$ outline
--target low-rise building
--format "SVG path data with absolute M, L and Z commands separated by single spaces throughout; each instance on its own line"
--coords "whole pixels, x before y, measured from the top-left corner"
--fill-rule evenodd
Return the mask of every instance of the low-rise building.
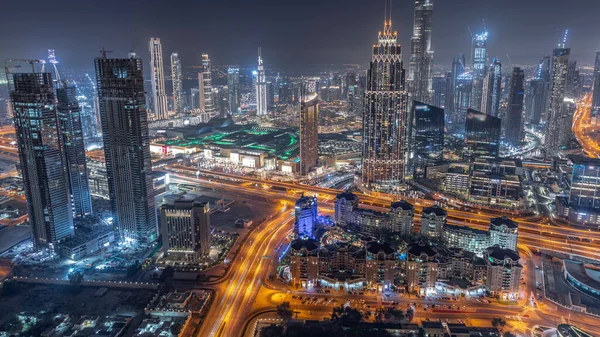
M 434 206 L 422 209 L 421 222 L 421 234 L 434 239 L 442 239 L 443 228 L 446 222 L 446 218 L 447 214 L 446 211 L 438 206 L 434 205 Z
M 413 205 L 404 200 L 400 200 L 392 203 L 390 207 L 390 211 L 392 230 L 394 232 L 400 233 L 401 237 L 408 237 L 412 232 L 413 225 L 414 207 Z
M 319 272 L 319 267 L 320 263 L 318 254 L 319 250 L 319 242 L 311 238 L 294 240 L 290 245 L 290 271 L 292 284 L 304 288 L 309 288 L 316 285 Z
M 518 236 L 518 223 L 510 219 L 505 216 L 499 218 L 495 218 L 491 219 L 489 231 L 490 233 L 490 241 L 489 246 L 497 245 L 501 248 L 505 249 L 509 249 L 515 251 L 517 250 Z
M 500 296 L 504 299 L 515 299 L 519 297 L 519 289 L 522 267 L 519 262 L 520 258 L 518 253 L 513 250 L 500 248 L 499 246 L 494 246 L 487 249 L 484 256 L 487 266 L 487 270 L 486 285 L 491 293 Z
M 75 235 L 67 239 L 60 244 L 60 248 L 61 256 L 73 260 L 79 260 L 85 257 L 108 247 L 115 241 L 115 233 L 111 227 L 107 226 L 99 226 L 91 228 L 80 226 L 75 231 Z
M 482 255 L 486 248 L 490 247 L 490 237 L 489 232 L 464 226 L 458 226 L 446 224 L 443 229 L 443 237 L 445 244 L 449 247 L 455 247 L 460 248 L 478 255 Z
M 350 218 L 351 214 L 358 204 L 358 199 L 356 195 L 350 192 L 345 192 L 337 195 L 335 202 L 335 207 L 334 220 L 337 225 L 342 226 L 346 225 Z

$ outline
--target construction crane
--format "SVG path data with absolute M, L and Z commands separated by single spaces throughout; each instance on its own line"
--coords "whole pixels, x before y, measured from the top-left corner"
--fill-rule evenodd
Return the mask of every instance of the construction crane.
M 59 73 L 57 65 L 58 63 L 57 59 L 56 61 L 55 53 L 54 49 L 48 49 L 48 55 L 49 63 L 52 64 L 52 65 L 57 83 L 61 83 L 60 73 Z

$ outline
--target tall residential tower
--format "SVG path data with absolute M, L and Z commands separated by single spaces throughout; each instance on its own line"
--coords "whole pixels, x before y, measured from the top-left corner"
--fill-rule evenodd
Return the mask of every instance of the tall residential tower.
M 199 75 L 200 109 L 203 112 L 208 113 L 212 118 L 216 111 L 216 107 L 214 103 L 213 97 L 212 78 L 212 70 L 211 61 L 208 54 L 202 54 L 202 61 L 203 71 Z
M 163 56 L 161 43 L 159 38 L 151 38 L 149 42 L 151 79 L 152 87 L 152 96 L 153 112 L 156 119 L 167 119 L 168 115 L 167 98 L 165 90 L 165 83 L 163 63 Z
M 183 94 L 182 77 L 182 68 L 181 61 L 177 53 L 171 53 L 171 71 L 173 90 L 173 94 L 174 110 L 178 113 L 183 113 L 184 109 L 185 102 Z
M 505 141 L 509 143 L 516 144 L 522 141 L 523 137 L 524 122 L 523 115 L 524 93 L 524 86 L 525 78 L 524 71 L 518 67 L 514 67 L 511 75 L 509 93 L 509 97 L 506 118 L 504 123 L 505 127 Z
M 475 35 L 472 42 L 472 59 L 473 85 L 471 107 L 476 110 L 481 111 L 481 106 L 483 94 L 483 84 L 487 69 L 487 43 L 488 33 L 485 28 L 481 33 Z
M 433 63 L 433 52 L 431 48 L 433 0 L 416 0 L 414 17 L 413 36 L 411 39 L 411 55 L 408 80 L 413 100 L 428 103 L 430 103 L 432 96 L 432 83 L 431 74 Z
M 566 91 L 569 58 L 570 52 L 570 48 L 566 48 L 566 33 L 563 41 L 554 49 L 552 59 L 551 80 L 546 118 L 547 128 L 545 143 L 546 156 L 551 157 L 556 155 L 559 151 L 560 147 L 566 140 L 561 139 L 560 124 L 562 117 L 562 109 Z
M 318 135 L 319 113 L 319 101 L 317 93 L 303 93 L 300 106 L 300 170 L 302 175 L 307 175 L 313 167 L 318 166 Z
M 267 115 L 267 86 L 265 72 L 261 53 L 261 49 L 259 47 L 258 52 L 258 69 L 256 75 L 256 97 L 257 115 L 262 116 Z

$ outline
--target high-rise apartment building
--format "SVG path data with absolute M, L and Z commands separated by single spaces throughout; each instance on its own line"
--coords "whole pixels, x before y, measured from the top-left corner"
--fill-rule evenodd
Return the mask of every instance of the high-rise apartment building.
M 268 112 L 267 107 L 267 88 L 266 77 L 261 52 L 261 48 L 259 48 L 258 53 L 258 67 L 256 75 L 256 97 L 257 115 L 262 116 L 267 115 Z
M 464 159 L 468 161 L 472 161 L 476 158 L 480 157 L 485 158 L 498 158 L 500 151 L 501 123 L 501 119 L 493 116 L 470 109 L 469 108 L 466 119 L 465 146 L 463 153 Z
M 597 51 L 595 61 L 594 73 L 592 93 L 592 109 L 591 114 L 594 119 L 597 123 L 598 116 L 600 115 L 600 51 Z
M 494 218 L 490 220 L 490 225 L 489 229 L 490 237 L 490 246 L 498 245 L 501 249 L 509 249 L 513 251 L 517 251 L 518 235 L 518 223 L 510 219 L 505 216 L 498 218 Z
M 483 84 L 483 90 L 481 108 L 484 113 L 491 115 L 495 117 L 499 117 L 499 110 L 502 91 L 502 75 L 501 73 L 502 69 L 500 60 L 497 58 L 493 58 L 492 63 L 489 68 Z
M 182 73 L 182 68 L 181 61 L 177 53 L 171 53 L 171 71 L 173 90 L 173 94 L 174 110 L 178 113 L 182 113 L 184 110 L 185 102 L 183 94 Z
M 454 110 L 452 118 L 452 129 L 459 132 L 463 132 L 465 128 L 465 123 L 467 112 L 471 105 L 473 95 L 474 81 L 472 74 L 468 73 L 464 73 L 456 78 L 454 92 L 454 102 L 453 104 Z
M 434 205 L 434 206 L 423 209 L 421 217 L 421 234 L 422 234 L 430 238 L 438 239 L 442 240 L 443 229 L 446 222 L 446 218 L 447 214 L 445 210 L 439 207 Z
M 7 67 L 7 76 L 13 112 L 13 119 L 15 128 L 24 189 L 27 203 L 27 210 L 31 227 L 33 241 L 35 249 L 48 248 L 56 252 L 57 245 L 65 239 L 72 236 L 74 231 L 73 227 L 72 210 L 68 190 L 68 182 L 65 169 L 65 159 L 63 153 L 62 139 L 57 117 L 56 101 L 51 73 L 39 72 L 13 72 Z
M 431 48 L 433 0 L 415 0 L 415 6 L 413 32 L 413 36 L 411 39 L 411 55 L 409 71 L 409 82 L 411 94 L 413 100 L 427 103 L 431 103 L 432 93 L 431 75 L 433 63 L 433 52 Z
M 142 66 L 141 60 L 134 57 L 119 59 L 109 59 L 105 55 L 95 60 L 95 67 L 99 104 L 99 110 L 102 124 L 105 158 L 110 199 L 113 213 L 113 223 L 120 233 L 121 239 L 128 243 L 147 242 L 155 240 L 157 231 L 155 205 L 152 178 L 152 169 L 149 145 L 148 117 L 146 113 Z
M 298 237 L 303 238 L 314 238 L 316 228 L 317 218 L 317 198 L 315 197 L 302 196 L 300 199 L 298 199 L 295 205 L 295 215 L 294 232 Z
M 526 106 L 526 118 L 531 124 L 538 125 L 541 123 L 544 113 L 546 109 L 548 94 L 548 83 L 542 79 L 538 78 L 535 78 L 528 82 L 525 98 Z
M 301 99 L 300 110 L 300 126 L 299 130 L 300 140 L 300 171 L 302 175 L 307 175 L 313 167 L 318 166 L 318 135 L 319 113 L 319 101 L 317 93 L 305 93 Z
M 392 25 L 391 20 L 384 23 L 384 30 L 378 35 L 378 42 L 372 49 L 373 54 L 367 74 L 363 120 L 363 148 L 362 183 L 365 188 L 375 190 L 391 190 L 403 183 L 406 163 L 408 120 L 407 94 L 405 84 L 405 72 L 403 67 L 401 47 L 397 42 L 397 32 L 392 32 Z
M 152 110 L 156 119 L 168 119 L 168 113 L 167 98 L 165 88 L 165 81 L 163 63 L 163 55 L 161 42 L 159 38 L 151 38 L 149 42 L 151 79 L 152 89 Z
M 546 118 L 547 130 L 545 137 L 545 148 L 547 157 L 555 156 L 559 152 L 561 141 L 560 123 L 562 119 L 562 109 L 567 87 L 567 79 L 570 48 L 565 47 L 564 40 L 553 52 L 552 61 L 551 80 Z
M 524 84 L 525 78 L 524 71 L 519 67 L 514 67 L 511 75 L 508 104 L 505 123 L 505 141 L 509 143 L 516 144 L 523 140 L 524 121 L 523 116 L 524 90 Z
M 439 75 L 432 78 L 432 90 L 433 94 L 432 101 L 432 105 L 437 107 L 444 108 L 445 106 L 445 100 L 447 89 L 447 75 Z
M 487 45 L 488 33 L 485 28 L 481 33 L 475 35 L 472 42 L 472 61 L 473 83 L 473 89 L 472 102 L 470 107 L 479 111 L 481 110 L 481 106 L 483 94 L 483 83 L 486 75 L 487 67 Z
M 210 232 L 210 208 L 208 203 L 200 200 L 189 200 L 181 199 L 175 201 L 172 205 L 168 204 L 160 206 L 160 223 L 164 254 L 168 257 L 181 258 L 188 260 L 194 260 L 202 256 L 207 256 L 210 251 L 210 245 L 211 241 Z
M 92 207 L 86 160 L 81 114 L 81 110 L 76 97 L 76 87 L 68 84 L 64 83 L 56 90 L 57 102 L 57 114 L 62 137 L 62 143 L 64 148 L 65 160 L 65 166 L 69 183 L 69 189 L 72 200 L 73 208 L 73 213 L 75 217 L 83 217 L 92 214 Z
M 240 103 L 240 69 L 237 67 L 229 67 L 227 75 L 228 97 L 228 106 L 229 114 L 232 115 L 239 113 Z
M 447 76 L 446 87 L 447 89 L 445 97 L 445 110 L 446 116 L 445 118 L 446 122 L 452 123 L 454 119 L 455 111 L 455 104 L 454 106 L 455 98 L 455 93 L 457 84 L 457 80 L 459 76 L 463 75 L 465 71 L 465 58 L 464 54 L 459 54 L 454 57 L 451 70 Z
M 425 178 L 427 167 L 442 164 L 443 160 L 444 136 L 444 109 L 420 102 L 414 101 L 413 104 L 410 141 L 410 153 L 409 158 L 410 166 L 414 179 L 421 179 Z
M 212 77 L 212 72 L 211 61 L 208 54 L 202 54 L 202 61 L 203 71 L 198 74 L 199 78 L 199 95 L 200 109 L 202 113 L 208 113 L 212 118 L 218 108 L 215 105 L 213 94 Z

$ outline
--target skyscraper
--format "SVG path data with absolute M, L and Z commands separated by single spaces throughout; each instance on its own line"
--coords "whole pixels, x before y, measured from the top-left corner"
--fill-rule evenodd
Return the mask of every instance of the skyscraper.
M 481 106 L 483 93 L 483 84 L 487 68 L 487 43 L 488 33 L 485 28 L 481 33 L 475 35 L 472 42 L 472 59 L 473 81 L 473 90 L 471 107 L 476 110 L 481 110 Z
M 59 124 L 62 136 L 62 142 L 64 149 L 66 169 L 73 206 L 73 213 L 75 217 L 83 217 L 92 214 L 92 207 L 85 152 L 85 148 L 83 136 L 81 114 L 81 109 L 76 98 L 76 87 L 69 85 L 64 82 L 56 91 L 58 105 L 57 109 Z
M 163 251 L 167 257 L 179 257 L 189 260 L 194 260 L 199 257 L 208 255 L 210 251 L 211 236 L 210 233 L 210 211 L 209 204 L 198 199 L 192 200 L 181 199 L 175 201 L 172 205 L 168 204 L 160 206 L 161 228 L 161 232 L 163 244 Z
M 143 79 L 142 62 L 132 54 L 130 58 L 120 59 L 108 59 L 105 54 L 95 60 L 95 66 L 100 113 L 103 133 L 104 147 L 109 193 L 113 214 L 113 225 L 119 230 L 121 239 L 128 243 L 147 242 L 154 240 L 157 234 L 155 204 L 152 177 L 152 169 L 149 145 L 148 117 L 146 112 Z
M 230 115 L 237 114 L 240 106 L 240 72 L 239 68 L 235 67 L 229 67 L 227 76 L 228 96 L 228 107 Z
M 171 53 L 171 70 L 173 89 L 173 94 L 174 108 L 177 113 L 182 113 L 184 110 L 184 105 L 185 103 L 183 95 L 182 74 L 182 70 L 181 61 L 177 53 Z
M 200 109 L 203 112 L 209 113 L 212 117 L 216 111 L 216 107 L 214 103 L 213 95 L 212 80 L 212 71 L 211 62 L 208 54 L 202 54 L 202 61 L 203 69 L 202 73 L 199 73 Z
M 304 93 L 300 105 L 300 170 L 302 175 L 307 175 L 313 167 L 318 166 L 318 139 L 319 105 L 318 95 L 315 93 Z
M 567 84 L 568 62 L 569 61 L 570 49 L 565 47 L 566 41 L 566 32 L 565 39 L 554 49 L 552 59 L 551 80 L 548 105 L 547 108 L 547 129 L 545 143 L 546 156 L 550 157 L 556 155 L 559 150 L 561 141 L 560 136 L 560 122 L 562 118 L 562 107 L 565 95 Z
M 163 56 L 161 43 L 159 38 L 151 38 L 149 42 L 150 59 L 152 88 L 152 96 L 153 112 L 156 119 L 167 119 L 168 115 L 167 98 L 165 90 L 165 83 L 163 63 Z
M 567 86 L 565 96 L 566 97 L 576 100 L 580 97 L 582 90 L 582 79 L 577 66 L 577 61 L 572 60 L 568 62 L 567 82 Z
M 409 82 L 412 99 L 426 103 L 430 103 L 432 96 L 431 72 L 433 63 L 433 51 L 431 51 L 431 39 L 432 33 L 431 28 L 432 24 L 433 4 L 432 0 L 415 0 L 415 7 L 413 33 L 411 40 L 411 57 L 409 71 Z
M 51 74 L 36 71 L 19 73 L 7 70 L 7 76 L 13 112 L 13 118 L 17 139 L 17 144 L 29 219 L 31 225 L 34 247 L 38 249 L 45 248 L 56 250 L 58 242 L 73 235 L 73 225 L 71 204 L 68 192 L 68 183 L 66 174 L 61 135 L 58 123 L 53 83 Z
M 455 101 L 454 95 L 455 93 L 457 83 L 457 78 L 465 72 L 465 58 L 464 54 L 459 54 L 454 57 L 451 70 L 447 79 L 446 83 L 447 89 L 445 97 L 445 110 L 446 116 L 445 118 L 446 122 L 452 122 L 455 111 L 454 101 Z
M 258 69 L 256 75 L 256 95 L 257 111 L 257 115 L 262 116 L 267 115 L 267 93 L 265 72 L 261 52 L 261 47 L 258 50 Z
M 594 75 L 592 93 L 592 109 L 591 113 L 593 118 L 597 120 L 600 113 L 600 51 L 597 51 L 595 60 Z
M 317 216 L 318 209 L 316 197 L 308 197 L 303 195 L 297 201 L 295 205 L 295 215 L 294 232 L 298 237 L 303 238 L 314 238 L 314 232 L 316 228 Z
M 465 121 L 468 110 L 472 101 L 472 91 L 474 87 L 473 82 L 473 76 L 469 73 L 463 73 L 456 78 L 454 93 L 454 114 L 452 117 L 452 129 L 459 132 L 463 132 L 465 127 Z
M 445 106 L 445 100 L 447 89 L 447 75 L 440 75 L 432 77 L 432 90 L 433 92 L 432 105 L 437 107 L 444 108 Z
M 484 80 L 482 102 L 481 108 L 484 113 L 497 117 L 499 116 L 499 109 L 502 92 L 502 86 L 501 63 L 498 58 L 493 58 L 492 63 L 489 67 L 487 74 Z
M 501 119 L 490 115 L 484 114 L 475 110 L 469 109 L 467 113 L 466 120 L 465 145 L 463 156 L 465 160 L 472 161 L 476 158 L 480 157 L 485 158 L 495 158 L 499 156 L 501 129 Z
M 413 103 L 410 149 L 410 159 L 412 174 L 415 179 L 420 179 L 425 178 L 426 170 L 428 166 L 433 166 L 442 164 L 443 160 L 444 134 L 444 110 L 440 108 L 420 102 L 414 101 Z
M 406 162 L 408 115 L 407 109 L 408 99 L 405 84 L 405 72 L 403 67 L 401 47 L 397 42 L 397 32 L 392 31 L 392 20 L 384 22 L 384 31 L 379 33 L 378 42 L 372 49 L 373 54 L 367 74 L 363 120 L 363 150 L 362 181 L 364 188 L 378 190 L 390 190 L 402 183 L 404 179 Z
M 524 71 L 518 67 L 514 67 L 511 75 L 507 113 L 505 121 L 505 140 L 509 143 L 516 144 L 522 141 L 523 137 L 524 122 L 523 117 L 524 89 Z
M 548 89 L 547 82 L 542 79 L 538 78 L 533 78 L 528 84 L 525 98 L 526 102 L 526 113 L 527 119 L 530 123 L 535 125 L 539 125 L 547 104 L 546 100 L 548 96 L 547 95 Z

